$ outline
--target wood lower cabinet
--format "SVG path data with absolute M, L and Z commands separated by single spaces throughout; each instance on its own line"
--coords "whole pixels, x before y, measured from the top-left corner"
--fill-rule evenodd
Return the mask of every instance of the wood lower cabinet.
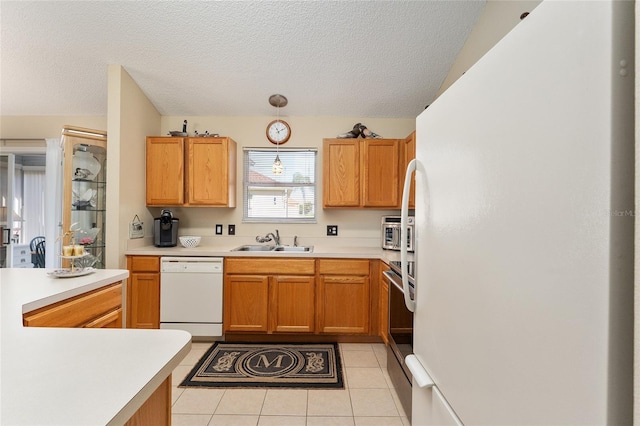
M 157 256 L 127 256 L 127 267 L 130 273 L 127 289 L 127 307 L 126 324 L 127 328 L 158 329 L 160 324 L 160 258 Z
M 171 375 L 166 379 L 160 385 L 138 410 L 125 424 L 125 426 L 171 425 L 171 395 L 172 391 L 171 384 Z
M 224 332 L 279 333 L 312 333 L 315 329 L 315 259 L 249 258 L 225 258 L 224 301 Z
M 303 276 L 282 275 L 271 277 L 270 288 L 270 307 L 271 311 L 270 320 L 270 330 L 274 332 L 311 333 L 315 330 L 315 280 L 313 276 Z
M 319 277 L 317 309 L 318 315 L 319 333 L 342 334 L 368 334 L 370 330 L 370 267 L 369 260 L 327 259 L 318 259 L 318 273 Z
M 107 328 L 122 327 L 122 282 L 118 282 L 78 296 L 61 301 L 27 313 L 23 314 L 23 325 L 31 327 L 69 327 L 74 328 L 78 327 Z
M 224 283 L 224 318 L 223 322 L 225 331 L 234 332 L 238 331 L 245 332 L 268 332 L 269 284 L 269 277 L 262 275 L 242 275 L 226 275 Z

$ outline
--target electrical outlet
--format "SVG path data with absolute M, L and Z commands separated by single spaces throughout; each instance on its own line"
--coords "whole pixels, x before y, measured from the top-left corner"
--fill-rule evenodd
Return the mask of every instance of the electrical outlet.
M 233 224 L 229 224 L 228 227 L 228 235 L 235 235 L 235 225 Z
M 338 226 L 336 225 L 328 225 L 327 228 L 327 235 L 330 236 L 337 236 L 338 234 Z
M 216 224 L 215 229 L 215 234 L 218 235 L 222 235 L 223 233 L 223 225 L 221 224 Z

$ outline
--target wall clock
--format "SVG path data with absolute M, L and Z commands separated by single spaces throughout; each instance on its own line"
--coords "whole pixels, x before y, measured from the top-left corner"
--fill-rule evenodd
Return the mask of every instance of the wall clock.
M 267 125 L 266 131 L 266 135 L 269 141 L 274 144 L 278 145 L 286 143 L 289 139 L 291 135 L 291 130 L 289 124 L 285 121 L 280 119 L 276 119 L 271 122 Z

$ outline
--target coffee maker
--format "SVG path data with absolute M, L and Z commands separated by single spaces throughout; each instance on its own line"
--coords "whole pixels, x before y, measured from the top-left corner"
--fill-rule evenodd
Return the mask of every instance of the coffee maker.
M 177 245 L 178 223 L 180 219 L 174 218 L 171 210 L 163 209 L 159 218 L 154 218 L 154 245 L 157 247 L 173 247 Z

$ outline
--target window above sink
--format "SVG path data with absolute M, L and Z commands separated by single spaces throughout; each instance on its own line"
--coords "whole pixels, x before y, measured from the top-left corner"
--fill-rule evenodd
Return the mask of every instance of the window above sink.
M 278 223 L 317 223 L 316 208 L 317 204 L 316 189 L 316 177 L 317 149 L 313 148 L 286 149 L 281 147 L 277 153 L 284 167 L 283 173 L 278 175 L 273 174 L 272 166 L 276 155 L 276 149 L 244 148 L 243 222 Z

